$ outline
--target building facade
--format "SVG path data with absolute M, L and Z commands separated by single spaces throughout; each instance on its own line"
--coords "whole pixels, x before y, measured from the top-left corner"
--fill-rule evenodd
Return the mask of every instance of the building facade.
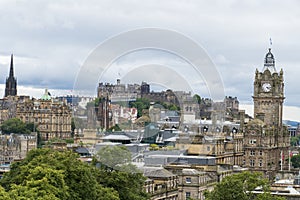
M 67 106 L 65 102 L 57 101 L 59 100 L 52 99 L 47 90 L 46 89 L 44 94 L 41 99 L 30 99 L 29 97 L 20 101 L 18 101 L 16 111 L 16 117 L 20 119 L 25 123 L 33 123 L 36 130 L 39 130 L 41 138 L 44 140 L 48 140 L 52 138 L 59 138 L 63 139 L 71 137 L 71 120 L 72 116 L 71 109 Z
M 36 133 L 30 134 L 31 135 L 15 134 L 13 133 L 9 135 L 7 134 L 1 134 L 0 137 L 0 165 L 11 164 L 13 161 L 18 160 L 24 159 L 29 151 L 37 148 L 37 137 Z

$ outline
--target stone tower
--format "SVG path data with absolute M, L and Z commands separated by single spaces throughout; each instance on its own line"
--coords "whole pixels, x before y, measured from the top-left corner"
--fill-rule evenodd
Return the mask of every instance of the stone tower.
M 10 68 L 9 76 L 6 80 L 5 97 L 10 96 L 16 96 L 17 94 L 17 82 L 15 77 L 14 77 L 13 60 L 13 55 L 11 55 L 11 59 Z
M 284 96 L 284 92 L 283 71 L 277 72 L 275 66 L 275 60 L 270 48 L 265 57 L 264 66 L 261 72 L 256 69 L 255 75 L 253 100 L 254 102 L 254 119 L 246 125 L 244 137 L 244 167 L 248 167 L 250 171 L 256 171 L 263 172 L 268 179 L 273 180 L 277 172 L 286 169 L 288 166 L 288 160 L 289 137 L 287 129 L 282 123 L 282 115 Z
M 275 67 L 275 60 L 273 54 L 271 53 L 271 49 L 268 50 L 270 51 L 266 54 L 264 66 L 262 73 L 256 70 L 255 76 L 253 102 L 254 100 L 254 118 L 257 118 L 263 121 L 266 125 L 278 127 L 282 127 L 282 115 L 284 96 L 284 92 L 283 73 L 282 68 L 278 74 Z

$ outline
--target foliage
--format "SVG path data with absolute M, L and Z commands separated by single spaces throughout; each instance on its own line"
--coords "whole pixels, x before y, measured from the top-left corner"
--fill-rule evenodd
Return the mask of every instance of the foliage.
M 68 144 L 74 144 L 74 139 L 72 138 L 68 138 L 70 139 L 65 139 L 65 142 Z
M 107 130 L 108 132 L 121 131 L 123 130 L 118 126 L 120 125 L 117 124 L 111 127 Z
M 4 188 L 1 186 L 0 187 L 0 199 L 11 200 L 11 199 L 8 192 L 6 192 Z
M 150 100 L 146 98 L 137 98 L 136 101 L 133 101 L 129 103 L 130 107 L 132 108 L 132 107 L 136 108 L 138 112 L 137 111 L 137 116 L 138 118 L 142 116 L 143 114 L 142 110 L 143 111 L 145 109 L 149 109 L 150 105 Z
M 97 98 L 93 101 L 87 103 L 87 107 L 98 107 L 100 103 L 105 101 L 107 99 L 104 97 L 100 98 Z
M 300 137 L 300 136 L 295 136 L 297 137 L 291 137 L 290 140 L 290 145 L 293 146 L 298 146 L 299 145 Z
M 145 109 L 149 109 L 150 105 L 150 99 L 146 98 L 137 98 L 136 101 L 130 102 L 129 105 L 131 107 L 135 107 L 137 110 L 138 111 L 137 116 L 138 118 L 142 116 L 143 114 L 143 110 Z M 154 103 L 161 105 L 166 109 L 175 111 L 179 111 L 180 109 L 180 107 L 175 104 L 173 104 L 171 103 L 158 101 Z
M 12 118 L 3 122 L 1 126 L 1 131 L 6 134 L 14 133 L 21 134 L 30 134 L 33 130 L 34 125 L 32 123 L 30 124 L 25 124 L 24 122 L 17 118 Z
M 145 181 L 145 177 L 140 173 L 132 173 L 125 171 L 121 171 L 115 170 L 111 171 L 102 169 L 102 171 L 99 175 L 99 181 L 103 186 L 115 188 L 118 192 L 120 200 L 126 200 L 130 199 L 135 200 L 144 200 L 149 199 L 149 198 L 148 194 L 144 192 L 143 186 Z
M 69 151 L 60 152 L 48 149 L 37 149 L 29 152 L 27 156 L 23 161 L 12 164 L 10 172 L 6 173 L 0 181 L 0 183 L 6 190 L 13 199 L 60 199 L 65 200 L 94 199 L 110 199 L 117 200 L 119 199 L 117 191 L 112 188 L 106 188 L 97 181 L 97 175 L 98 173 L 95 168 L 78 160 L 78 155 Z
M 159 146 L 156 144 L 150 144 L 150 150 L 159 150 Z
M 197 94 L 196 93 L 193 97 L 193 99 L 197 104 L 201 104 L 201 97 Z
M 37 131 L 37 148 L 42 148 L 42 147 L 45 143 L 46 142 L 42 141 L 42 139 L 41 135 L 39 131 Z
M 96 156 L 98 161 L 100 162 L 102 166 L 105 166 L 109 168 L 114 168 L 118 166 L 118 165 L 122 165 L 127 163 L 131 161 L 131 154 L 125 146 L 106 146 L 101 149 L 98 151 Z
M 162 102 L 158 101 L 158 102 L 155 103 L 161 105 L 164 107 L 164 108 L 169 110 L 176 111 L 180 111 L 180 106 L 178 106 L 174 104 L 166 102 Z
M 269 193 L 268 194 L 269 188 L 269 183 L 267 179 L 264 179 L 260 173 L 243 172 L 243 173 L 236 174 L 226 177 L 220 182 L 215 186 L 214 190 L 210 192 L 206 190 L 205 196 L 207 200 L 228 200 L 226 199 L 235 200 L 253 200 L 251 199 L 259 200 L 263 200 L 273 199 L 278 200 Z M 262 187 L 264 193 L 260 195 L 255 196 L 252 192 L 258 186 Z M 280 200 L 281 198 L 277 199 Z
M 27 178 L 20 185 L 12 184 L 9 193 L 14 197 L 23 197 L 27 199 L 58 199 L 56 200 L 63 199 L 68 199 L 69 195 L 68 188 L 65 182 L 64 178 L 63 171 L 49 168 L 42 166 L 37 167 L 29 170 Z
M 143 186 L 146 179 L 138 169 L 133 165 L 128 163 L 131 159 L 131 153 L 126 147 L 122 146 L 115 146 L 111 147 L 105 147 L 101 149 L 97 154 L 97 158 L 101 165 L 100 172 L 98 175 L 98 181 L 104 186 L 110 188 L 115 188 L 118 192 L 120 200 L 125 200 L 129 199 L 138 200 L 145 200 L 149 198 L 148 194 L 144 192 Z
M 297 155 L 292 156 L 291 160 L 293 168 L 294 167 L 295 168 L 299 168 L 300 166 L 300 155 L 299 154 Z

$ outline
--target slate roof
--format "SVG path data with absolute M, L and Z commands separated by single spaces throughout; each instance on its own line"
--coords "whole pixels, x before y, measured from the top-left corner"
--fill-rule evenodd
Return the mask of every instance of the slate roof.
M 177 176 L 163 168 L 155 168 L 147 167 L 143 169 L 144 171 L 144 176 L 145 176 L 149 178 L 167 178 L 175 176 Z
M 75 153 L 84 154 L 90 154 L 90 153 L 87 148 L 82 147 L 78 147 L 75 151 L 77 152 Z

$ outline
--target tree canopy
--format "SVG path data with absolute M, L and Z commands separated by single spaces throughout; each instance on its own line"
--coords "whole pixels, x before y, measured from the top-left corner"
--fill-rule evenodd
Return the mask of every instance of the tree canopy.
M 148 194 L 144 191 L 143 186 L 146 179 L 140 171 L 134 166 L 130 164 L 131 158 L 131 153 L 126 147 L 122 146 L 118 146 L 108 147 L 108 146 L 99 150 L 96 156 L 102 167 L 100 168 L 101 172 L 99 175 L 99 182 L 107 187 L 115 188 L 118 192 L 120 200 L 125 200 L 129 199 L 138 200 L 145 200 L 149 198 Z
M 291 137 L 290 140 L 290 145 L 293 146 L 298 146 L 299 145 L 300 137 L 299 135 L 295 137 Z
M 143 109 L 149 109 L 150 105 L 150 100 L 146 98 L 137 98 L 136 101 L 133 101 L 129 103 L 130 107 L 132 107 L 136 108 L 138 112 L 137 113 L 137 117 L 141 117 L 143 114 Z
M 141 173 L 130 173 L 126 170 L 122 171 L 99 168 L 87 163 L 78 160 L 78 154 L 68 151 L 57 151 L 49 149 L 36 149 L 29 152 L 24 160 L 12 164 L 10 171 L 6 173 L 0 181 L 0 199 L 15 200 L 64 200 L 79 200 L 83 199 L 96 200 L 125 200 L 129 199 L 140 200 L 145 200 L 149 198 L 143 189 L 145 178 Z M 130 168 L 130 172 L 134 171 L 129 164 L 121 168 Z
M 99 183 L 97 177 L 99 173 L 95 168 L 77 159 L 78 155 L 69 151 L 60 152 L 48 149 L 37 149 L 31 151 L 23 161 L 12 164 L 10 172 L 6 173 L 0 181 L 0 185 L 6 190 L 6 194 L 0 187 L 0 197 L 2 192 L 3 193 L 13 199 L 52 199 L 63 200 L 96 199 L 107 199 L 120 200 L 119 195 L 117 191 L 110 187 L 107 187 Z
M 284 198 L 272 196 L 269 192 L 269 183 L 267 179 L 264 179 L 260 173 L 243 172 L 243 173 L 236 174 L 226 177 L 220 182 L 215 186 L 214 190 L 210 192 L 208 190 L 205 194 L 206 200 L 229 200 L 227 199 L 234 200 L 270 200 L 268 199 L 277 200 L 284 200 Z M 254 195 L 252 192 L 255 188 L 261 186 L 264 192 L 262 194 Z
M 1 131 L 6 134 L 14 133 L 21 134 L 29 134 L 33 131 L 34 127 L 34 125 L 33 123 L 29 123 L 27 124 L 20 120 L 21 119 L 16 118 L 12 118 L 3 122 L 1 126 Z
M 96 155 L 99 162 L 103 166 L 110 168 L 115 168 L 124 164 L 126 164 L 131 161 L 131 154 L 125 146 L 105 146 L 97 152 L 97 155 Z
M 300 155 L 294 155 L 293 157 L 292 155 L 291 162 L 293 167 L 295 168 L 299 168 L 300 166 Z

